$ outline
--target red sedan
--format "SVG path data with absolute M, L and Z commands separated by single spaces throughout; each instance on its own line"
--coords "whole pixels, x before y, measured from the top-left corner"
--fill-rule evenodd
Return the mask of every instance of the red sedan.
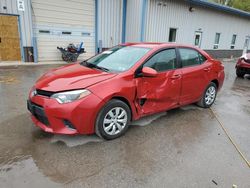
M 239 58 L 235 68 L 236 68 L 236 74 L 238 77 L 242 77 L 243 78 L 245 74 L 250 74 L 250 53 L 246 53 L 248 54 L 244 54 L 243 56 Z
M 115 47 L 99 54 L 83 62 L 69 65 L 52 70 L 41 77 L 30 91 L 28 103 L 28 108 L 32 115 L 32 119 L 35 124 L 47 132 L 62 134 L 91 134 L 95 133 L 99 136 L 105 139 L 113 139 L 118 137 L 125 133 L 128 128 L 131 121 L 141 118 L 141 117 L 179 107 L 188 104 L 195 103 L 204 108 L 208 108 L 214 103 L 218 90 L 222 87 L 224 79 L 224 67 L 221 62 L 210 57 L 206 52 L 194 47 L 183 45 L 160 43 L 127 43 Z

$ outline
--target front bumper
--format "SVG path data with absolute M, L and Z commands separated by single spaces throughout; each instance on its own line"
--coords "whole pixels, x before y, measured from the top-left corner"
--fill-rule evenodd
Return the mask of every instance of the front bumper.
M 102 100 L 93 94 L 92 94 L 84 98 L 70 103 L 60 104 L 54 99 L 48 97 L 37 95 L 31 98 L 27 102 L 27 109 L 31 112 L 32 116 L 32 120 L 35 124 L 46 132 L 54 133 L 59 134 L 72 134 L 70 135 L 79 134 L 93 134 L 95 131 L 95 123 L 96 117 L 99 111 L 104 104 Z

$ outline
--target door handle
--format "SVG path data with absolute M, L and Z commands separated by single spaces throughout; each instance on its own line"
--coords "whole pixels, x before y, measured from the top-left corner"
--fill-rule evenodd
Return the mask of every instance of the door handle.
M 179 74 L 175 75 L 174 75 L 170 78 L 173 79 L 177 79 L 181 78 L 181 75 Z
M 207 72 L 211 71 L 210 70 L 210 68 L 204 68 L 203 70 Z

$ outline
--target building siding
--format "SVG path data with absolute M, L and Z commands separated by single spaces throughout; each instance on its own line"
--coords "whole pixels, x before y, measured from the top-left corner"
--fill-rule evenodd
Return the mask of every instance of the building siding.
M 126 26 L 126 42 L 140 42 L 141 24 L 142 1 L 144 0 L 127 0 L 127 9 Z
M 216 11 L 212 9 L 195 6 L 195 10 L 192 12 L 189 11 L 190 5 L 184 1 L 176 0 L 163 1 L 155 0 L 148 0 L 148 12 L 146 18 L 145 41 L 164 42 L 168 42 L 169 28 L 177 28 L 177 35 L 176 42 L 179 43 L 194 45 L 195 32 L 198 31 L 202 32 L 202 39 L 200 48 L 208 50 L 212 50 L 214 45 L 215 37 L 215 32 L 221 33 L 220 41 L 218 49 L 229 50 L 231 45 L 231 42 L 233 34 L 237 35 L 235 50 L 242 49 L 246 36 L 250 34 L 250 20 L 246 18 L 231 14 L 222 12 Z M 161 5 L 158 4 L 162 1 Z
M 103 49 L 104 48 L 109 48 L 122 42 L 122 19 L 123 1 L 121 0 L 100 0 L 102 1 L 98 1 L 98 41 L 101 41 Z

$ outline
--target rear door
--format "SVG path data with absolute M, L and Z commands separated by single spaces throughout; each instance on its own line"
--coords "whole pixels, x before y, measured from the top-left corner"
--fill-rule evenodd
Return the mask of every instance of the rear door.
M 207 60 L 203 55 L 196 50 L 191 48 L 179 48 L 178 50 L 180 59 L 181 61 L 182 69 L 182 86 L 180 100 L 180 104 L 182 105 L 187 104 L 198 101 L 201 97 L 205 89 L 209 83 L 209 77 L 211 69 L 212 63 L 208 61 Z
M 136 78 L 137 84 L 137 97 L 136 101 L 138 110 L 139 110 L 140 114 L 148 114 L 157 112 L 165 110 L 177 106 L 179 99 L 180 92 L 181 88 L 181 71 L 178 67 L 177 62 L 176 49 L 166 49 L 159 52 L 152 56 L 142 67 L 149 67 L 155 69 L 159 74 L 155 77 L 142 77 Z

